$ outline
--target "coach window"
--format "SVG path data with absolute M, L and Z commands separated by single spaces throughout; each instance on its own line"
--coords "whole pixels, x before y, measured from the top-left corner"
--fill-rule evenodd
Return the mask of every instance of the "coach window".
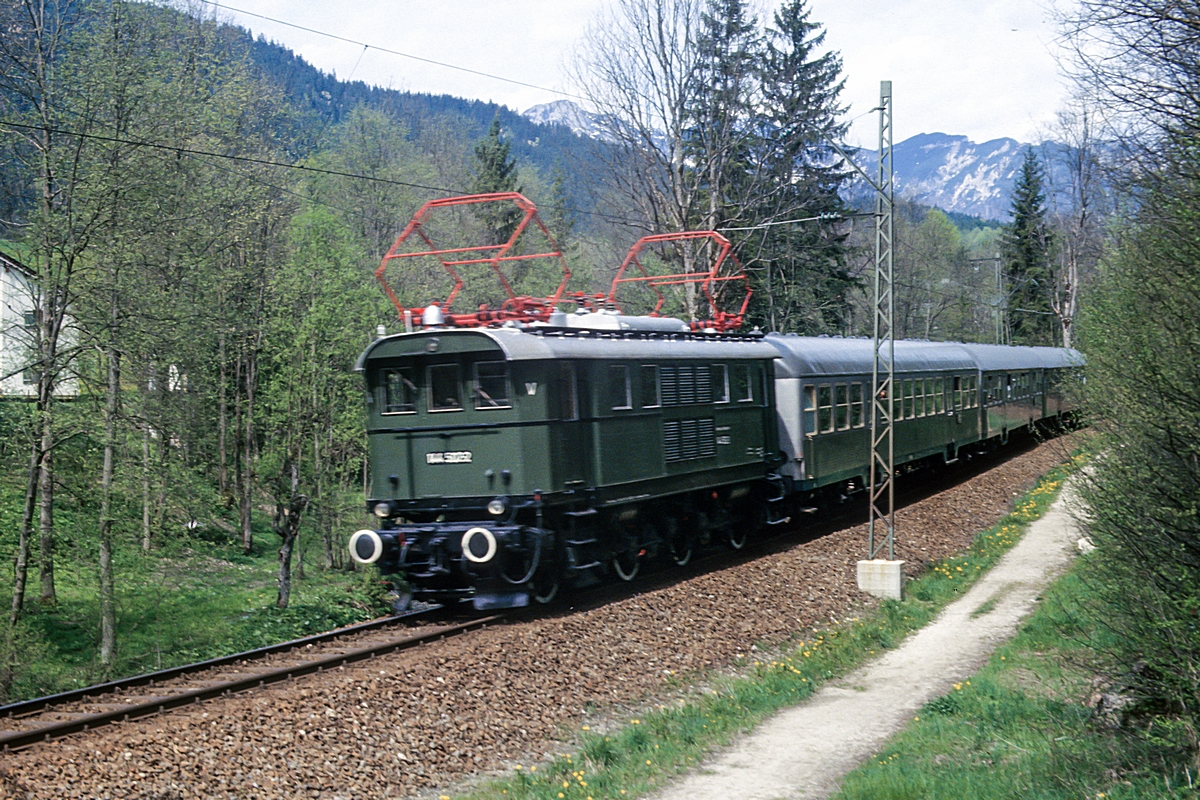
M 611 365 L 609 382 L 610 388 L 611 406 L 613 410 L 628 410 L 632 408 L 632 388 L 630 384 L 630 373 L 627 365 Z
M 863 427 L 865 423 L 863 409 L 863 385 L 860 381 L 850 384 L 850 409 L 851 425 L 854 429 Z
M 838 431 L 850 429 L 850 417 L 849 388 L 848 384 L 835 384 L 836 427 Z
M 713 402 L 718 404 L 730 402 L 730 390 L 728 368 L 725 364 L 715 364 L 711 366 L 711 375 Z
M 961 411 L 963 403 L 962 396 L 962 376 L 955 376 L 953 380 L 952 397 L 953 411 Z
M 661 399 L 659 389 L 659 369 L 657 365 L 643 365 L 640 369 L 640 408 L 657 408 L 661 406 Z
M 924 379 L 917 378 L 914 384 L 914 394 L 915 416 L 919 418 L 926 416 L 925 404 Z
M 931 416 L 935 414 L 934 379 L 930 378 L 924 379 L 925 406 L 925 416 Z
M 816 386 L 809 384 L 803 386 L 803 425 L 805 433 L 811 435 L 817 433 L 816 420 Z
M 976 408 L 979 406 L 977 376 L 971 376 L 968 380 L 970 396 L 970 408 Z
M 732 385 L 731 387 L 733 396 L 737 402 L 744 402 L 748 403 L 753 401 L 753 393 L 749 365 L 743 364 L 738 364 L 733 366 Z
M 431 412 L 450 411 L 461 411 L 463 407 L 460 392 L 460 373 L 458 364 L 441 364 L 429 366 L 429 408 Z
M 413 380 L 414 370 L 410 367 L 382 370 L 382 383 L 385 391 L 384 414 L 410 414 L 416 412 L 416 407 L 418 388 Z
M 477 362 L 474 367 L 475 374 L 473 387 L 475 409 L 482 410 L 512 408 L 509 394 L 506 364 L 502 360 L 492 362 Z
M 944 412 L 944 385 L 942 377 L 934 379 L 934 388 L 933 397 L 935 405 L 935 413 L 940 414 Z
M 903 394 L 902 411 L 900 417 L 902 419 L 911 419 L 913 415 L 913 383 L 911 379 L 903 380 L 902 387 Z
M 827 384 L 823 384 L 818 386 L 818 419 L 819 429 L 821 433 L 833 432 L 833 411 L 831 386 Z

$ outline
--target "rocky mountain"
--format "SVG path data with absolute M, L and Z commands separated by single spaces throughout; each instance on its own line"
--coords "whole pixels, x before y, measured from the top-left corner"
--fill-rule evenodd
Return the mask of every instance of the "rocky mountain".
M 897 194 L 923 204 L 988 220 L 1004 221 L 1008 217 L 1013 185 L 1028 145 L 1007 137 L 982 143 L 974 143 L 965 136 L 940 133 L 919 134 L 894 145 L 894 167 Z M 872 173 L 877 162 L 876 151 L 858 150 L 857 161 Z M 1038 150 L 1048 145 L 1034 145 Z
M 585 110 L 573 101 L 564 99 L 534 106 L 524 111 L 523 116 L 536 124 L 547 125 L 562 125 L 579 135 L 594 139 L 603 139 L 603 129 L 597 116 Z
M 1012 188 L 1026 148 L 1033 146 L 1039 150 L 1056 146 L 1052 144 L 1030 145 L 1008 137 L 976 144 L 966 136 L 941 133 L 921 133 L 894 145 L 894 163 L 897 193 L 906 198 L 947 211 L 994 221 L 1004 221 L 1008 218 Z M 583 137 L 602 139 L 602 129 L 597 118 L 572 101 L 564 99 L 532 107 L 523 113 L 530 121 L 545 125 L 560 125 Z M 878 158 L 874 150 L 858 150 L 856 161 L 873 173 Z M 850 190 L 855 196 L 862 194 L 865 187 L 859 186 Z

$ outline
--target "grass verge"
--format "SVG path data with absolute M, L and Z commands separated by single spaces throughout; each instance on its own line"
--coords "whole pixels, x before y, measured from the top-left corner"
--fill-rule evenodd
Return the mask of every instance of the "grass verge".
M 1090 560 L 1085 556 L 1043 594 L 1044 600 L 1012 641 L 999 648 L 981 671 L 930 703 L 870 761 L 849 774 L 842 784 L 839 800 L 972 797 L 977 800 L 1028 798 L 1081 798 L 1121 800 L 1194 797 L 1200 789 L 1200 780 L 1190 754 L 1160 728 L 1165 720 L 1121 715 L 1121 697 L 1103 684 L 1104 653 L 1112 647 L 1107 627 L 1099 622 L 1105 610 L 1089 575 Z
M 897 646 L 907 634 L 924 626 L 1014 545 L 1027 524 L 1045 514 L 1069 472 L 1082 460 L 1082 456 L 1046 474 L 1035 487 L 1017 501 L 1012 512 L 980 534 L 964 553 L 932 565 L 922 576 L 908 584 L 904 601 L 886 601 L 862 619 L 848 620 L 793 645 L 772 661 L 742 660 L 738 676 L 705 675 L 708 692 L 701 700 L 686 699 L 668 706 L 661 705 L 615 729 L 602 733 L 585 728 L 579 733 L 576 752 L 563 754 L 548 763 L 515 766 L 511 774 L 488 782 L 463 797 L 479 800 L 503 796 L 527 800 L 593 800 L 635 797 L 653 790 L 773 713 L 804 700 L 823 683 L 851 671 L 881 651 Z

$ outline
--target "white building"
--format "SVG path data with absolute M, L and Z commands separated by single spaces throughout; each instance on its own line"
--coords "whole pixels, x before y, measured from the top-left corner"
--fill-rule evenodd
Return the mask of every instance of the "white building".
M 37 322 L 34 299 L 35 286 L 33 273 L 14 258 L 0 251 L 0 399 L 32 399 L 36 397 L 38 375 L 35 367 L 29 366 L 34 359 L 33 347 L 35 339 Z M 78 393 L 78 381 L 73 377 L 62 376 L 55 390 L 56 397 L 75 397 Z

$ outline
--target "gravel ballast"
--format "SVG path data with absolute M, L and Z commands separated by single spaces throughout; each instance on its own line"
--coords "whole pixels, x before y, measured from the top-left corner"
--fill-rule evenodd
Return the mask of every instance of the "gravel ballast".
M 1 757 L 0 797 L 123 798 L 396 798 L 447 785 L 546 749 L 559 732 L 580 724 L 587 714 L 644 702 L 667 691 L 682 676 L 725 665 L 756 643 L 774 643 L 837 619 L 870 601 L 856 590 L 855 565 L 865 546 L 865 525 L 858 525 L 742 563 L 586 610 L 510 624 L 235 697 L 209 701 L 184 711 L 110 727 Z M 1042 444 L 960 484 L 897 511 L 897 555 L 914 575 L 927 563 L 964 549 L 976 534 L 1010 510 L 1013 497 L 1066 457 L 1065 440 Z

